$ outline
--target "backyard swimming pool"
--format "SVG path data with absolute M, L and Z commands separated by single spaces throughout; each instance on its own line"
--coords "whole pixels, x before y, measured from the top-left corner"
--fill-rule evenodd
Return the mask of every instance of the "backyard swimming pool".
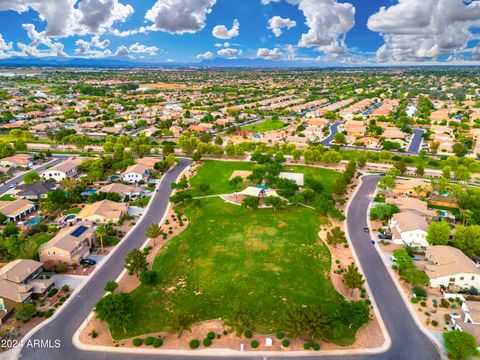
M 36 225 L 42 221 L 44 219 L 40 217 L 39 218 L 35 218 L 25 223 L 24 225 L 29 227 L 32 226 Z

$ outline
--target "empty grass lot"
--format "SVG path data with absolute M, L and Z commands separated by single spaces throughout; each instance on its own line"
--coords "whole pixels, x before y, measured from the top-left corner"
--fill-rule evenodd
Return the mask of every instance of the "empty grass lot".
M 279 130 L 283 128 L 287 125 L 285 122 L 278 120 L 266 120 L 255 124 L 243 126 L 241 130 L 249 130 L 253 131 L 257 133 L 262 133 L 272 131 Z
M 243 207 L 224 203 L 219 197 L 201 199 L 199 207 L 189 203 L 176 208 L 190 219 L 188 228 L 169 242 L 154 261 L 153 267 L 159 274 L 160 282 L 154 287 L 142 285 L 131 293 L 133 301 L 133 316 L 126 333 L 120 329 L 112 329 L 114 338 L 128 338 L 144 334 L 168 330 L 175 312 L 191 313 L 195 322 L 221 318 L 228 322 L 239 306 L 252 314 L 255 323 L 254 330 L 263 333 L 271 333 L 282 329 L 283 315 L 290 305 L 317 305 L 332 313 L 344 299 L 336 292 L 329 278 L 331 264 L 329 250 L 319 242 L 317 233 L 324 220 L 316 211 L 302 207 L 288 207 L 282 210 L 249 210 Z M 255 164 L 220 162 L 211 161 L 200 168 L 197 177 L 192 179 L 193 184 L 204 182 L 210 184 L 213 192 L 220 193 L 228 192 L 228 179 L 234 170 L 249 170 Z M 353 343 L 358 327 L 342 326 L 337 327 L 338 343 L 345 345 Z M 316 176 L 322 179 L 326 189 L 330 189 L 336 173 L 314 168 Z

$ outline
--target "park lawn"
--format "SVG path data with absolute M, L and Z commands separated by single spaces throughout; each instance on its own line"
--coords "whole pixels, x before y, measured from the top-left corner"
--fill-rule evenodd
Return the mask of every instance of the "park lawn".
M 286 166 L 283 171 L 289 172 L 300 173 L 304 173 L 305 186 L 309 187 L 312 181 L 316 181 L 321 183 L 324 189 L 325 193 L 329 194 L 333 193 L 333 189 L 336 182 L 342 178 L 342 173 L 327 169 L 315 167 L 305 166 L 298 166 Z
M 272 131 L 279 130 L 283 128 L 287 125 L 285 122 L 278 120 L 273 120 L 269 119 L 255 124 L 243 126 L 241 129 L 244 130 L 249 130 L 253 131 L 257 133 L 262 133 Z
M 230 178 L 233 172 L 237 170 L 246 171 L 252 171 L 256 165 L 250 162 L 221 161 L 207 160 L 197 169 L 197 175 L 190 179 L 190 182 L 192 189 L 188 191 L 195 197 L 198 196 L 211 195 L 226 194 L 235 192 L 235 188 L 229 181 Z M 211 188 L 203 194 L 199 189 L 199 184 L 208 184 Z
M 283 317 L 290 305 L 319 305 L 327 312 L 334 312 L 343 300 L 342 296 L 336 292 L 329 278 L 331 259 L 328 248 L 319 242 L 317 232 L 323 220 L 316 211 L 302 207 L 291 207 L 276 211 L 270 209 L 252 210 L 225 203 L 219 198 L 202 199 L 199 206 L 189 204 L 176 208 L 189 218 L 190 223 L 187 229 L 169 242 L 155 260 L 153 267 L 159 274 L 160 283 L 153 287 L 142 285 L 132 292 L 132 319 L 125 333 L 122 329 L 111 329 L 115 339 L 132 337 L 144 334 L 168 330 L 172 320 L 172 312 L 185 312 L 192 314 L 194 322 L 222 318 L 228 325 L 236 309 L 241 308 L 252 314 L 257 332 L 268 334 L 282 329 Z M 337 344 L 348 345 L 354 341 L 357 327 L 337 325 Z

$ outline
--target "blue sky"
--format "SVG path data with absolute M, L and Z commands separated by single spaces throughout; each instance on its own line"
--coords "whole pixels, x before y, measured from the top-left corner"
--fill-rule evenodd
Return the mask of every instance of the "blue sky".
M 480 57 L 477 37 L 480 24 L 480 1 L 443 0 L 201 0 L 0 0 L 0 58 L 15 56 L 124 57 L 154 61 L 194 62 L 207 58 L 262 58 L 274 60 L 304 60 L 331 63 L 433 63 L 438 61 L 461 62 L 476 62 Z

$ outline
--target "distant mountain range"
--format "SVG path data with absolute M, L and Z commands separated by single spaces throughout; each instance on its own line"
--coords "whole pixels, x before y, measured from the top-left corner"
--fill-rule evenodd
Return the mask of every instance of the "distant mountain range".
M 467 67 L 479 67 L 475 65 L 453 65 L 446 63 L 444 65 L 404 66 L 384 66 L 375 64 L 361 63 L 355 64 L 331 63 L 315 61 L 297 60 L 288 61 L 284 60 L 252 59 L 248 58 L 232 59 L 218 58 L 206 59 L 199 62 L 159 62 L 155 60 L 141 59 L 132 59 L 115 57 L 105 58 L 86 58 L 64 57 L 45 57 L 41 58 L 33 57 L 13 57 L 9 58 L 0 59 L 0 66 L 9 67 L 30 67 L 123 67 L 170 68 L 261 68 L 265 69 L 298 68 L 310 68 L 314 69 L 329 68 L 337 68 L 342 69 L 353 68 L 357 69 L 364 68 L 379 68 L 383 69 L 388 68 L 439 68 L 456 66 Z
M 123 58 L 103 58 L 99 59 L 93 58 L 79 58 L 45 57 L 41 58 L 33 57 L 12 57 L 10 58 L 0 59 L 0 66 L 13 66 L 60 67 L 147 67 L 170 68 L 270 68 L 313 68 L 336 67 L 352 67 L 352 65 L 344 65 L 323 63 L 312 61 L 290 61 L 242 58 L 240 59 L 230 59 L 220 58 L 206 59 L 199 62 L 181 63 L 183 62 L 160 62 L 145 60 L 138 60 Z

